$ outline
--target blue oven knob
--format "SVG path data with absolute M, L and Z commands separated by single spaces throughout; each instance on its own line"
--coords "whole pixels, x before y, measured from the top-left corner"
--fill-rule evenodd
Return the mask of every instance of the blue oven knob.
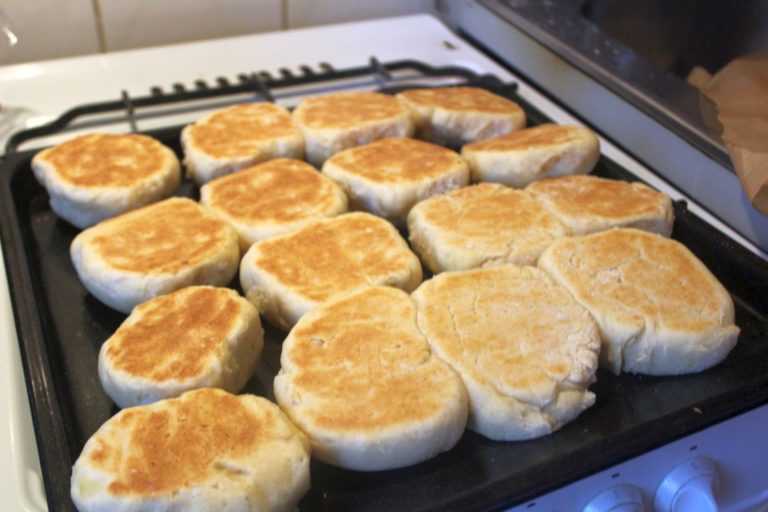
M 638 487 L 627 484 L 622 484 L 610 488 L 601 493 L 591 500 L 583 510 L 583 512 L 646 512 L 642 492 Z
M 716 499 L 719 486 L 719 480 L 717 468 L 713 460 L 703 457 L 696 457 L 676 467 L 667 475 L 658 488 L 655 495 L 654 504 L 656 512 L 718 512 L 719 508 Z

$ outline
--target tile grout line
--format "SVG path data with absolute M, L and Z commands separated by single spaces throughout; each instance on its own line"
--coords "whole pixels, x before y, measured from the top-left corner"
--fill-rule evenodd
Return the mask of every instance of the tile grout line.
M 281 0 L 281 24 L 282 30 L 287 30 L 290 28 L 289 13 L 289 0 Z M 95 0 L 93 1 L 99 1 Z
M 100 0 L 91 0 L 93 11 L 96 31 L 97 33 L 98 44 L 100 53 L 107 53 L 108 49 L 107 48 L 103 18 L 100 2 Z

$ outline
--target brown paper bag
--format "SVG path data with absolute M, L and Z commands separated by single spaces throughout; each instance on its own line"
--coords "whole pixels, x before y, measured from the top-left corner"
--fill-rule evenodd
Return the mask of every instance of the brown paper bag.
M 705 83 L 705 76 L 701 74 L 693 76 L 691 81 L 700 86 L 702 93 L 714 102 L 717 110 L 717 116 L 722 128 L 722 139 L 728 151 L 739 179 L 753 207 L 764 215 L 768 215 L 768 52 L 738 58 L 732 61 Z

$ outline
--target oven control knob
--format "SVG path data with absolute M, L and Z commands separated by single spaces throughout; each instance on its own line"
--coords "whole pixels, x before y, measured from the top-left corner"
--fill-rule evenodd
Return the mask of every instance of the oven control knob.
M 718 512 L 718 506 L 715 496 L 719 487 L 719 479 L 716 465 L 711 459 L 703 457 L 697 457 L 682 464 L 673 469 L 661 483 L 655 494 L 654 504 L 656 512 Z
M 601 493 L 591 500 L 583 510 L 583 512 L 646 512 L 642 492 L 637 486 L 626 484 L 622 484 L 610 488 Z

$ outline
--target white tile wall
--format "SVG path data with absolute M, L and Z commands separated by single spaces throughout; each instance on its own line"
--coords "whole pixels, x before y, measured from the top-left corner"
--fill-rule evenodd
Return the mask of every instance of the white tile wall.
M 104 26 L 107 51 L 111 51 L 252 33 L 279 30 L 283 27 L 282 10 L 282 0 L 100 0 Z
M 434 6 L 435 0 L 285 0 L 287 4 L 287 28 L 294 28 L 360 20 L 426 12 L 437 14 Z
M 19 40 L 18 44 L 6 52 L 0 50 L 0 65 L 112 51 L 284 29 L 426 12 L 437 14 L 434 0 L 119 0 L 2 0 L 0 6 L 10 20 Z M 99 40 L 100 26 L 104 37 L 101 45 Z M 95 14 L 100 10 L 101 18 Z
M 98 39 L 94 23 L 92 0 L 2 0 L 1 6 L 19 40 L 17 44 L 0 55 L 0 65 L 94 53 L 99 51 Z

